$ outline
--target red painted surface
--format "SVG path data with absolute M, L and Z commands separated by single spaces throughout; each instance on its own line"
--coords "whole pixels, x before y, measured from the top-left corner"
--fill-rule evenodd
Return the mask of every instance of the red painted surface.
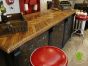
M 25 3 L 28 4 L 29 2 L 29 0 L 25 0 Z
M 20 11 L 24 13 L 24 14 L 28 14 L 39 11 L 40 9 L 40 0 L 19 0 L 20 4 Z M 33 10 L 35 4 L 36 5 L 37 4 L 38 6 L 38 10 L 36 11 Z M 29 10 L 25 11 L 24 5 L 27 4 L 28 4 L 28 9 Z
M 28 0 L 30 1 L 29 4 L 32 5 L 38 4 L 37 1 L 38 0 Z
M 67 58 L 65 54 L 61 49 L 51 46 L 43 46 L 45 47 L 41 47 L 35 50 L 32 54 L 30 58 L 31 64 L 34 66 L 67 66 L 67 62 L 68 64 L 67 59 Z
M 19 0 L 20 8 L 20 12 L 24 12 L 24 4 L 25 0 Z
M 9 5 L 14 3 L 14 0 L 6 0 L 6 3 Z
M 88 16 L 82 15 L 78 15 L 77 14 L 76 19 L 81 20 L 83 20 L 87 21 L 88 20 Z

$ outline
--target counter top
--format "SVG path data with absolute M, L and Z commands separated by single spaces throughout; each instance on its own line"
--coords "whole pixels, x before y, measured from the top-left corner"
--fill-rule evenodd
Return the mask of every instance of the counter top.
M 26 32 L 21 32 L 14 34 L 6 36 L 1 36 L 0 39 L 0 49 L 8 53 L 10 53 L 21 46 L 26 42 L 36 37 L 44 32 L 48 30 L 52 27 L 54 26 L 66 18 L 75 13 L 75 11 L 71 10 L 63 10 L 65 11 L 57 10 L 59 11 L 52 10 L 48 10 L 47 13 L 42 13 L 44 14 L 38 13 L 31 14 L 29 15 L 25 15 L 24 17 L 26 20 L 28 24 L 28 31 Z

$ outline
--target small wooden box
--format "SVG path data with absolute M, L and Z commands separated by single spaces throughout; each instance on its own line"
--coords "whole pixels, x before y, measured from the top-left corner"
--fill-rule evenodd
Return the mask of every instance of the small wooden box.
M 23 32 L 27 31 L 28 27 L 27 29 L 27 23 L 24 18 L 22 14 L 20 13 L 16 13 L 18 14 L 10 14 L 6 15 L 7 17 L 7 22 L 6 23 L 2 22 L 0 25 L 0 35 L 4 35 L 11 34 L 19 32 Z

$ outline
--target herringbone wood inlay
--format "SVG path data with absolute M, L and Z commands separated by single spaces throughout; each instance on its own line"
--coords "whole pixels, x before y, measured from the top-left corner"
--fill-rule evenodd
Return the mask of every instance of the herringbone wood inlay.
M 26 42 L 32 39 L 37 36 L 46 31 L 60 22 L 66 18 L 74 13 L 75 11 L 70 10 L 60 11 L 62 10 L 56 11 L 52 10 L 48 10 L 47 13 L 42 14 L 40 13 L 29 14 L 24 16 L 24 17 L 28 24 L 28 31 L 26 32 L 21 32 L 14 34 L 6 36 L 1 36 L 0 39 L 0 49 L 1 49 L 8 53 L 12 52 L 14 50 L 22 45 Z

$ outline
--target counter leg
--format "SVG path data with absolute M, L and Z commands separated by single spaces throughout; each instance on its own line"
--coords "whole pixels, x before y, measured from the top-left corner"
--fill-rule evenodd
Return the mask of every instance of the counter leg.
M 3 53 L 5 60 L 6 66 L 20 66 L 19 64 L 18 57 L 19 53 L 20 54 L 18 50 L 13 52 L 9 54 L 8 54 L 4 52 Z

